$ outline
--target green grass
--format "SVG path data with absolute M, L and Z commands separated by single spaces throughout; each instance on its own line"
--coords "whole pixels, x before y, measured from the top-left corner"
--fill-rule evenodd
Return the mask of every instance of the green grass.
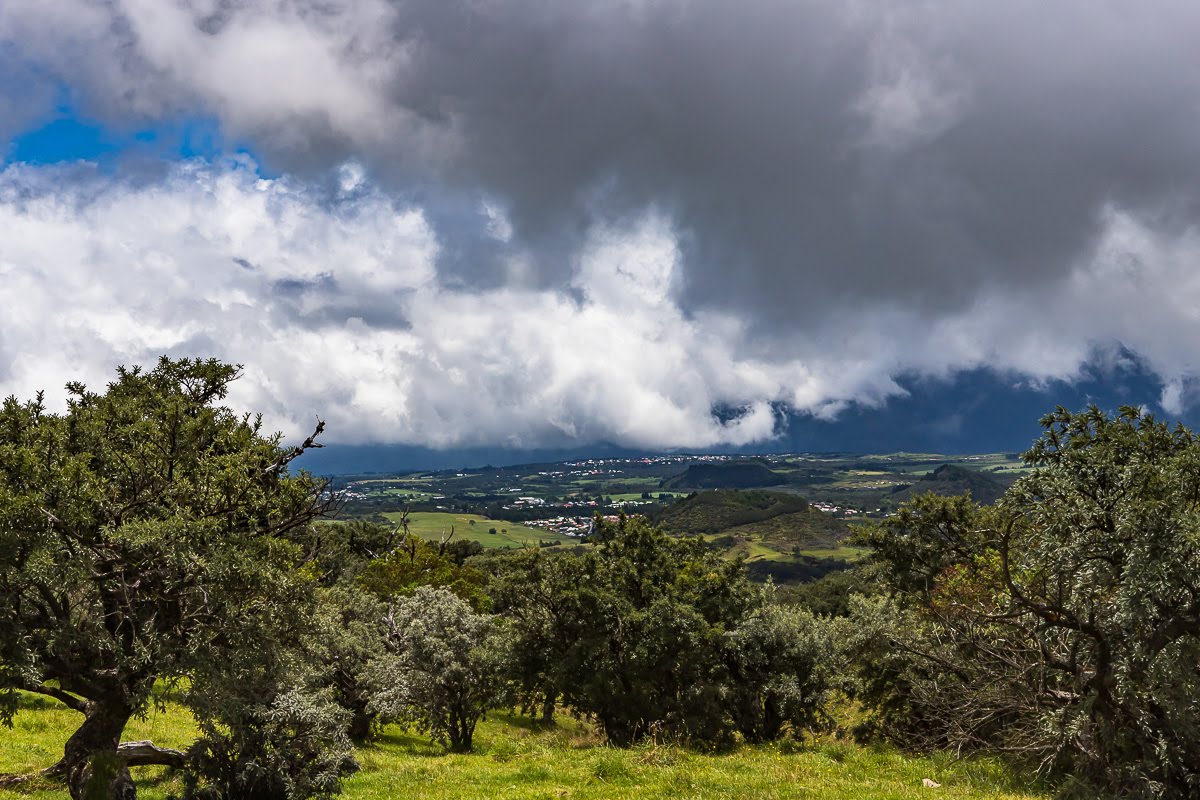
M 845 545 L 837 545 L 826 547 L 806 547 L 794 552 L 793 549 L 780 549 L 768 541 L 752 539 L 741 539 L 727 549 L 725 553 L 730 557 L 740 556 L 751 562 L 760 560 L 790 562 L 798 555 L 816 558 L 831 558 L 854 562 L 861 560 L 869 553 L 869 549 Z M 727 537 L 727 534 L 706 534 L 701 537 L 710 542 Z
M 852 563 L 860 560 L 870 554 L 870 549 L 853 546 L 840 546 L 832 548 L 804 548 L 799 551 L 800 555 L 816 558 L 835 558 L 844 560 Z
M 20 708 L 11 730 L 0 728 L 0 773 L 26 773 L 39 770 L 55 763 L 62 755 L 63 745 L 82 720 L 81 715 L 50 698 L 23 693 L 20 698 Z M 124 739 L 128 741 L 148 739 L 161 746 L 185 748 L 196 738 L 197 729 L 191 716 L 177 706 L 170 703 L 164 711 L 151 712 L 143 719 L 133 719 L 126 729 Z M 177 780 L 167 777 L 163 767 L 145 767 L 134 769 L 135 777 L 139 784 L 139 797 L 148 800 L 163 800 L 172 789 L 178 792 Z M 24 785 L 18 790 L 0 790 L 0 800 L 68 800 L 70 794 L 60 785 L 46 780 Z
M 899 800 L 936 797 L 963 800 L 1032 800 L 1049 796 L 1029 788 L 1028 783 L 997 761 L 907 756 L 891 750 L 865 748 L 837 741 L 800 745 L 788 742 L 737 749 L 731 753 L 707 754 L 655 743 L 623 750 L 601 746 L 588 727 L 564 716 L 552 730 L 538 730 L 525 719 L 499 714 L 480 724 L 476 734 L 476 753 L 450 756 L 426 739 L 390 725 L 377 742 L 357 752 L 362 769 L 345 783 L 345 800 L 508 798 L 512 800 L 567 798 L 578 800 L 662 798 L 666 800 L 736 798 L 831 800 Z M 28 771 L 48 765 L 58 757 L 64 740 L 80 717 L 50 701 L 26 697 L 13 730 L 0 734 L 0 772 Z M 125 738 L 152 738 L 161 745 L 185 746 L 195 732 L 187 714 L 177 707 L 132 724 Z M 179 785 L 159 769 L 135 769 L 142 800 L 162 800 Z M 0 790 L 0 800 L 65 800 L 67 793 L 61 787 L 48 783 L 15 791 Z M 921 780 L 928 777 L 942 784 L 938 790 L 925 789 Z
M 500 520 L 493 520 L 477 515 L 442 512 L 412 512 L 409 516 L 409 529 L 414 535 L 436 542 L 453 527 L 455 540 L 476 541 L 488 548 L 518 547 L 543 541 L 562 543 L 574 541 L 569 537 L 546 530 Z M 383 515 L 394 522 L 399 522 L 403 512 L 387 512 Z M 496 535 L 488 533 L 491 528 L 497 529 Z

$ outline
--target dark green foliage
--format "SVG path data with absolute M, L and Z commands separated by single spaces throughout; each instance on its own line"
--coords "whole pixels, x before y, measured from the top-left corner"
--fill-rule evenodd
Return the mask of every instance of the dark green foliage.
M 730 462 L 699 464 L 690 465 L 682 474 L 661 481 L 660 487 L 665 490 L 676 490 L 730 488 L 742 489 L 783 485 L 787 483 L 787 478 L 773 471 L 760 461 L 737 461 Z
M 570 660 L 576 657 L 579 636 L 583 628 L 578 593 L 581 585 L 588 577 L 584 560 L 574 553 L 549 553 L 531 549 L 523 549 L 512 553 L 494 553 L 479 558 L 474 562 L 489 574 L 488 591 L 493 600 L 493 609 L 509 621 L 513 639 L 511 658 L 506 669 L 517 703 L 527 711 L 540 710 L 544 722 L 549 722 L 574 665 Z
M 461 567 L 465 565 L 467 560 L 482 554 L 485 548 L 480 542 L 461 539 L 457 539 L 445 543 L 442 547 L 442 555 L 453 561 L 455 565 Z M 471 520 L 472 526 L 475 521 Z M 539 544 L 546 544 L 544 541 Z
M 412 534 L 404 534 L 396 543 L 392 550 L 364 567 L 359 577 L 359 585 L 380 598 L 387 600 L 413 595 L 419 587 L 445 588 L 464 600 L 477 610 L 487 610 L 491 602 L 483 587 L 485 578 L 482 572 L 465 564 L 465 554 L 477 552 L 475 548 L 457 548 L 450 550 L 448 541 L 437 544 L 426 541 Z
M 304 559 L 315 571 L 315 575 L 322 585 L 330 586 L 342 582 L 353 582 L 373 560 L 385 556 L 398 546 L 402 533 L 395 525 L 359 520 L 345 521 L 321 521 L 298 529 L 289 534 L 289 538 L 300 546 Z
M 803 727 L 817 717 L 814 709 L 825 700 L 822 691 L 802 687 L 824 685 L 829 672 L 813 669 L 806 657 L 818 653 L 831 658 L 828 647 L 814 649 L 771 626 L 784 615 L 790 632 L 800 632 L 810 620 L 764 610 L 762 591 L 748 582 L 742 563 L 721 558 L 697 539 L 672 538 L 639 518 L 622 519 L 615 525 L 598 520 L 593 540 L 599 544 L 570 553 L 527 552 L 512 559 L 495 559 L 491 585 L 497 611 L 511 620 L 515 638 L 514 677 L 531 706 L 560 699 L 571 709 L 596 719 L 609 742 L 626 745 L 654 732 L 709 743 L 727 742 L 735 732 L 757 738 L 777 735 L 785 723 Z
M 761 742 L 776 739 L 787 725 L 804 731 L 830 725 L 827 709 L 842 672 L 840 641 L 845 638 L 844 626 L 821 621 L 804 609 L 767 602 L 746 615 L 725 638 L 726 662 L 729 672 L 728 701 L 736 727 L 749 742 Z
M 323 511 L 322 485 L 305 474 L 292 475 L 287 467 L 304 448 L 281 449 L 279 437 L 263 435 L 260 419 L 238 414 L 220 405 L 238 368 L 212 361 L 162 359 L 153 370 L 121 369 L 102 395 L 71 383 L 66 414 L 48 414 L 39 398 L 26 404 L 9 397 L 0 409 L 0 682 L 1 712 L 12 713 L 12 692 L 18 688 L 53 696 L 85 715 L 82 725 L 66 742 L 63 765 L 74 797 L 81 795 L 94 756 L 114 753 L 127 720 L 147 707 L 155 681 L 194 674 L 226 661 L 247 619 L 270 617 L 285 625 L 306 609 L 313 582 L 297 572 L 301 553 L 285 538 Z M 111 789 L 115 794 L 133 790 L 123 767 Z M 276 639 L 258 641 L 255 652 L 266 652 Z
M 759 560 L 747 564 L 747 574 L 752 580 L 763 582 L 770 580 L 778 584 L 802 584 L 818 580 L 830 575 L 847 570 L 850 566 L 849 562 L 841 559 L 797 555 L 789 561 Z
M 905 593 L 929 593 L 949 568 L 956 565 L 970 565 L 977 556 L 985 551 L 995 535 L 989 527 L 990 515 L 968 496 L 944 497 L 930 493 L 917 496 L 882 524 L 861 526 L 849 540 L 851 544 L 872 548 L 872 561 L 877 567 L 881 576 L 890 587 Z
M 375 689 L 368 678 L 374 662 L 388 653 L 386 620 L 389 612 L 388 605 L 354 583 L 343 583 L 321 591 L 317 611 L 317 630 L 305 643 L 308 655 L 319 665 L 319 681 L 332 689 L 332 700 L 348 713 L 347 730 L 352 740 L 360 742 L 370 739 L 377 726 L 377 713 L 371 708 Z
M 931 493 L 944 496 L 955 496 L 969 493 L 972 499 L 981 504 L 988 505 L 996 503 L 1011 484 L 1010 480 L 992 474 L 988 474 L 956 465 L 944 464 L 922 476 L 913 485 L 897 487 L 887 499 L 890 503 L 903 502 L 923 493 Z
M 702 739 L 713 739 L 721 734 L 720 712 L 715 709 L 720 693 L 719 635 L 734 626 L 757 600 L 740 562 L 724 560 L 708 551 L 698 539 L 672 539 L 640 518 L 622 519 L 616 524 L 598 523 L 595 536 L 602 542 L 596 550 L 585 555 L 585 573 L 593 578 L 584 591 L 585 619 L 593 624 L 582 642 L 596 671 L 569 682 L 566 695 L 569 704 L 593 709 L 611 741 L 626 742 L 641 738 L 653 724 Z
M 780 601 L 807 609 L 816 615 L 844 617 L 850 615 L 850 598 L 854 595 L 871 595 L 881 590 L 878 580 L 870 569 L 856 566 L 850 568 L 831 572 L 813 581 L 791 584 L 778 588 L 778 596 Z
M 859 615 L 859 631 L 873 630 L 892 644 L 866 670 L 892 679 L 873 699 L 904 732 L 955 746 L 1004 747 L 1098 789 L 1129 797 L 1190 797 L 1200 788 L 1200 672 L 1200 442 L 1185 428 L 1171 429 L 1136 408 L 1125 408 L 1114 418 L 1093 407 L 1077 415 L 1061 409 L 1042 420 L 1046 432 L 1025 457 L 1035 471 L 1018 481 L 994 509 L 981 509 L 968 501 L 924 498 L 867 536 L 896 600 L 865 605 Z

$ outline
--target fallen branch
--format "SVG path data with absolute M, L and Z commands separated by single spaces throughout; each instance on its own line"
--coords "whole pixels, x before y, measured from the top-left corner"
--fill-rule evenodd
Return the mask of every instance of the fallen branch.
M 118 745 L 117 752 L 118 758 L 128 767 L 159 765 L 175 768 L 180 768 L 186 763 L 186 754 L 182 751 L 175 749 L 155 746 L 152 741 L 144 740 L 142 741 L 123 742 Z

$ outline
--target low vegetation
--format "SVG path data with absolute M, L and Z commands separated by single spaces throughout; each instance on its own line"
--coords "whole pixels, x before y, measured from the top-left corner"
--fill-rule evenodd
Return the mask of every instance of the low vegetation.
M 534 800 L 559 797 L 592 800 L 692 797 L 762 799 L 808 797 L 817 800 L 921 800 L 935 795 L 921 783 L 927 778 L 941 784 L 935 796 L 966 800 L 1046 800 L 1050 795 L 1030 788 L 1029 779 L 994 759 L 957 760 L 949 756 L 913 757 L 889 748 L 868 748 L 837 740 L 745 746 L 729 752 L 709 753 L 650 741 L 628 749 L 604 746 L 589 726 L 560 714 L 551 728 L 532 724 L 528 718 L 500 712 L 479 723 L 472 754 L 451 754 L 418 733 L 394 724 L 382 728 L 377 737 L 354 754 L 362 769 L 343 783 L 344 800 L 387 800 L 416 797 L 432 800 L 475 800 L 484 796 Z M 28 772 L 61 753 L 64 733 L 73 723 L 74 713 L 51 700 L 26 696 L 12 730 L 6 732 L 0 751 L 0 772 Z M 130 724 L 129 738 L 153 740 L 184 749 L 197 733 L 188 713 L 178 705 L 170 704 Z M 156 766 L 133 768 L 141 800 L 163 800 L 183 789 L 181 780 Z M 54 781 L 40 781 L 0 791 L 0 800 L 63 800 L 67 793 Z

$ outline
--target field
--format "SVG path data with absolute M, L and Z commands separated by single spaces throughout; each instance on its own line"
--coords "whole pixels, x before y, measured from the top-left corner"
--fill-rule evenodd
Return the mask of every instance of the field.
M 479 542 L 487 548 L 519 547 L 544 541 L 556 544 L 572 542 L 571 538 L 551 531 L 506 521 L 488 519 L 478 515 L 462 513 L 428 512 L 420 511 L 409 514 L 409 529 L 414 535 L 435 542 L 454 529 L 454 539 Z M 389 512 L 382 515 L 394 522 L 400 522 L 402 512 Z M 488 532 L 495 528 L 495 535 Z
M 391 725 L 378 742 L 357 752 L 362 769 L 345 783 L 345 800 L 390 800 L 397 797 L 436 800 L 573 798 L 577 800 L 656 798 L 711 800 L 737 798 L 828 800 L 900 800 L 935 797 L 962 800 L 1036 800 L 1050 795 L 1029 790 L 1028 784 L 996 761 L 909 757 L 890 750 L 864 748 L 837 741 L 799 745 L 790 743 L 742 748 L 727 754 L 705 754 L 655 743 L 625 750 L 601 746 L 587 727 L 564 716 L 552 730 L 537 731 L 526 719 L 500 714 L 481 724 L 476 735 L 476 754 L 448 755 L 427 741 Z M 57 758 L 66 735 L 78 721 L 78 715 L 42 698 L 25 696 L 13 730 L 0 733 L 0 772 L 23 772 L 48 765 Z M 132 724 L 125 738 L 154 738 L 158 744 L 183 747 L 195 733 L 184 711 L 169 705 L 167 710 Z M 134 770 L 142 800 L 164 800 L 179 785 L 157 767 Z M 49 783 L 0 792 L 0 800 L 67 800 L 66 791 Z M 942 784 L 937 790 L 924 787 L 924 777 Z
M 459 512 L 499 519 L 528 520 L 532 508 L 540 516 L 590 517 L 594 510 L 606 514 L 651 512 L 700 488 L 762 488 L 771 484 L 777 490 L 836 507 L 834 511 L 878 518 L 893 510 L 898 501 L 892 494 L 946 464 L 953 464 L 1006 483 L 1028 470 L 1014 453 L 959 455 L 895 453 L 880 455 L 827 454 L 785 454 L 753 458 L 707 455 L 618 458 L 400 474 L 389 476 L 342 476 L 335 482 L 348 492 L 344 516 L 365 516 L 402 510 Z M 722 474 L 743 480 L 748 467 L 772 479 L 762 487 L 720 482 Z M 705 472 L 710 478 L 703 486 L 681 486 L 673 491 L 668 487 L 691 470 Z

